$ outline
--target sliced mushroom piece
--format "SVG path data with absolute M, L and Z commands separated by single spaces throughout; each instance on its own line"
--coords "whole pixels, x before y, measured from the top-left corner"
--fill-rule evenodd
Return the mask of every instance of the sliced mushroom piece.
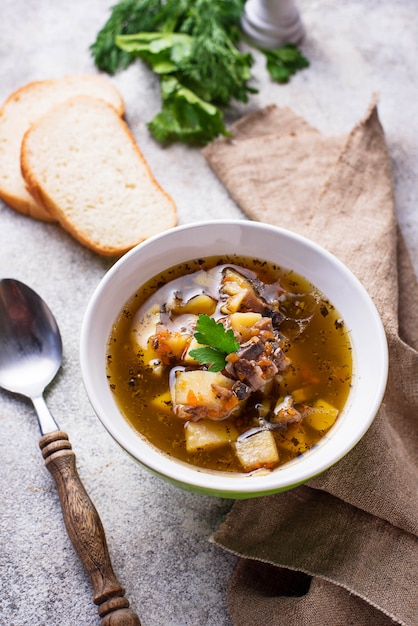
M 300 422 L 302 419 L 302 414 L 295 408 L 293 398 L 291 395 L 288 395 L 284 397 L 284 399 L 279 401 L 276 405 L 273 411 L 273 416 L 270 423 L 286 426 Z

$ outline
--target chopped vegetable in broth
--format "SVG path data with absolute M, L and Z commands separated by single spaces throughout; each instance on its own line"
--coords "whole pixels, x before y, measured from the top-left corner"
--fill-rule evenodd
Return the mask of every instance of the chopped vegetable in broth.
M 108 380 L 120 410 L 132 427 L 159 449 L 176 458 L 199 467 L 214 470 L 245 473 L 270 471 L 312 448 L 334 424 L 347 399 L 352 375 L 352 358 L 349 334 L 337 310 L 312 284 L 292 271 L 261 260 L 230 256 L 196 259 L 168 269 L 149 281 L 134 294 L 115 322 L 108 344 L 107 363 Z

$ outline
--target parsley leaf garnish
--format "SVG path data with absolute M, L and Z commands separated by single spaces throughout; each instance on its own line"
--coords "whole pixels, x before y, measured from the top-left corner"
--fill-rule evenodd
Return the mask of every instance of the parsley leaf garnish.
M 226 356 L 231 353 L 237 351 L 240 345 L 231 329 L 226 330 L 222 323 L 218 323 L 212 318 L 205 314 L 200 314 L 196 326 L 195 339 L 203 346 L 190 351 L 190 356 L 198 361 L 202 364 L 209 365 L 209 371 L 217 372 L 223 370 L 226 364 Z
M 225 353 L 222 352 L 208 346 L 204 346 L 190 351 L 191 356 L 202 364 L 209 365 L 208 370 L 214 372 L 218 372 L 224 369 L 226 363 L 225 358 Z
M 179 141 L 189 144 L 207 143 L 217 135 L 230 135 L 223 122 L 222 115 L 218 108 L 200 98 L 192 91 L 181 85 L 174 76 L 162 76 L 161 81 L 162 110 L 148 123 L 148 127 L 156 140 L 162 143 L 174 141 Z
M 289 81 L 291 76 L 299 70 L 303 69 L 309 66 L 309 62 L 294 45 L 290 44 L 286 45 L 274 50 L 260 50 L 266 58 L 266 67 L 272 79 L 280 83 L 285 83 Z

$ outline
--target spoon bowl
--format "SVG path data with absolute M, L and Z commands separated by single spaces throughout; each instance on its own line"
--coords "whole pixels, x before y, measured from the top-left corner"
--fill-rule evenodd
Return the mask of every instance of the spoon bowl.
M 41 398 L 46 387 L 55 377 L 60 367 L 62 358 L 62 341 L 58 326 L 52 313 L 40 296 L 29 287 L 14 279 L 1 279 L 0 284 L 0 386 L 5 390 L 28 397 L 39 407 Z M 57 425 L 50 414 L 47 420 L 45 407 L 38 415 L 42 434 L 58 429 Z

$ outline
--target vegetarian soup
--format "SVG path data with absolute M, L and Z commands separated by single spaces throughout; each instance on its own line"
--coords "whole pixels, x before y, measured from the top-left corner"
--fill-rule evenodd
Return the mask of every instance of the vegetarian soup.
M 352 358 L 349 334 L 337 310 L 315 286 L 293 271 L 261 260 L 234 256 L 223 256 L 191 260 L 166 270 L 143 285 L 125 305 L 111 332 L 107 354 L 107 377 L 120 410 L 132 427 L 151 443 L 173 457 L 205 469 L 233 472 L 267 472 L 312 448 L 332 426 L 343 408 L 349 392 L 352 373 Z

